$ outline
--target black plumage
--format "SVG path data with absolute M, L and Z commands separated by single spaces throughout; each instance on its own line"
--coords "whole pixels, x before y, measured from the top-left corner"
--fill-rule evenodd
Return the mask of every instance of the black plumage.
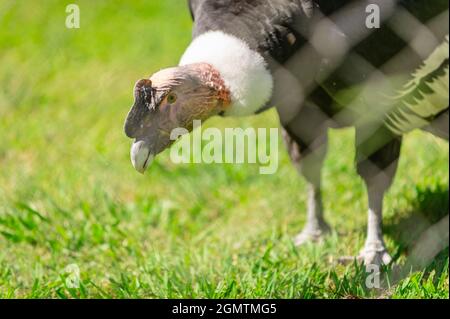
M 291 158 L 309 183 L 311 191 L 308 221 L 304 231 L 296 238 L 299 244 L 306 239 L 318 239 L 328 228 L 322 215 L 322 205 L 320 192 L 321 168 L 327 150 L 327 128 L 352 125 L 356 127 L 356 161 L 358 173 L 364 180 L 368 189 L 369 205 L 369 219 L 368 238 L 361 255 L 366 263 L 385 263 L 390 260 L 381 235 L 381 216 L 383 195 L 393 181 L 400 153 L 402 128 L 418 121 L 412 118 L 421 114 L 420 103 L 407 101 L 420 95 L 419 99 L 426 99 L 433 90 L 430 83 L 438 77 L 441 90 L 443 82 L 448 94 L 448 82 L 443 81 L 443 76 L 448 75 L 448 41 L 446 47 L 447 60 L 430 74 L 425 76 L 408 94 L 391 98 L 415 78 L 425 60 L 445 39 L 448 34 L 448 0 L 407 0 L 385 1 L 341 0 L 190 0 L 189 5 L 194 22 L 193 33 L 194 38 L 208 31 L 222 31 L 240 38 L 264 57 L 274 78 L 274 88 L 272 100 L 261 111 L 275 104 L 279 115 L 286 142 Z M 367 7 L 371 4 L 378 4 L 381 14 L 381 27 L 372 29 L 366 27 Z M 447 108 L 438 110 L 424 120 L 438 120 L 443 116 L 448 116 L 448 97 L 447 93 Z M 420 38 L 420 47 L 411 42 L 426 29 L 427 35 Z M 448 131 L 448 125 L 441 120 L 439 125 Z M 295 99 L 289 98 L 292 93 L 299 91 Z M 412 121 L 403 118 L 409 111 Z M 440 99 L 446 101 L 441 92 Z
M 381 9 L 384 23 L 381 28 L 374 30 L 366 30 L 366 35 L 358 39 L 358 35 L 365 27 L 364 22 L 367 15 L 365 8 L 371 2 L 355 0 L 199 0 L 190 0 L 189 4 L 194 21 L 193 34 L 194 38 L 206 32 L 219 30 L 242 39 L 265 57 L 273 74 L 280 66 L 285 66 L 292 75 L 299 79 L 302 86 L 309 87 L 311 79 L 317 78 L 326 66 L 322 60 L 330 58 L 321 51 L 310 57 L 307 73 L 303 67 L 305 63 L 297 63 L 296 55 L 303 49 L 313 35 L 318 23 L 322 17 L 327 16 L 343 34 L 342 39 L 331 39 L 335 41 L 346 41 L 351 43 L 350 52 L 345 52 L 345 56 L 333 66 L 332 74 L 313 83 L 312 87 L 320 86 L 332 96 L 341 90 L 360 83 L 370 77 L 371 73 L 363 68 L 354 70 L 355 64 L 351 58 L 353 53 L 361 57 L 374 68 L 370 71 L 381 69 L 387 75 L 398 73 L 408 74 L 413 72 L 423 60 L 390 25 L 391 17 L 402 10 L 407 11 L 421 23 L 425 24 L 448 9 L 448 1 L 438 0 L 432 2 L 423 0 L 399 0 L 395 10 L 388 11 L 389 1 L 377 1 Z M 407 51 L 407 58 L 395 66 L 382 67 L 403 50 Z M 448 32 L 448 27 L 430 30 L 438 41 L 442 41 Z M 269 105 L 276 104 L 280 107 L 297 107 L 292 105 L 284 106 L 275 98 Z M 342 14 L 347 8 L 351 19 Z M 431 52 L 435 47 L 421 48 Z M 334 105 L 336 111 L 345 106 Z M 352 77 L 347 76 L 352 69 Z M 383 14 L 384 6 L 387 12 Z

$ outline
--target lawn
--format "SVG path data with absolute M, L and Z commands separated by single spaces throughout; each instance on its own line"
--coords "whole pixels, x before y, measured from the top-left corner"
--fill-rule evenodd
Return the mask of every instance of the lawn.
M 395 269 L 386 269 L 380 289 L 366 289 L 364 268 L 356 264 L 340 265 L 334 261 L 341 255 L 356 255 L 364 243 L 367 202 L 363 185 L 354 168 L 354 129 L 331 131 L 329 152 L 324 171 L 324 195 L 326 216 L 336 232 L 321 244 L 295 248 L 291 239 L 304 226 L 306 207 L 306 184 L 291 164 L 280 139 L 280 167 L 275 175 L 259 175 L 257 165 L 173 164 L 167 152 L 161 154 L 145 175 L 138 174 L 131 165 L 129 156 L 130 140 L 123 134 L 123 123 L 132 101 L 132 89 L 135 81 L 163 67 L 175 65 L 190 40 L 191 20 L 184 1 L 77 1 L 81 11 L 81 29 L 66 29 L 65 2 L 48 0 L 39 2 L 4 0 L 0 2 L 0 298 L 170 298 L 175 297 L 248 298 L 352 298 L 373 297 L 396 298 L 449 298 L 448 247 L 431 264 L 409 272 L 396 270 L 406 264 L 411 251 L 421 232 L 448 214 L 449 144 L 422 132 L 414 132 L 406 137 L 396 180 L 385 200 L 385 236 L 388 247 L 397 260 Z M 278 127 L 277 114 L 272 110 L 256 117 L 235 119 L 212 119 L 207 126 L 230 127 Z M 79 286 L 72 284 L 74 266 L 80 273 Z

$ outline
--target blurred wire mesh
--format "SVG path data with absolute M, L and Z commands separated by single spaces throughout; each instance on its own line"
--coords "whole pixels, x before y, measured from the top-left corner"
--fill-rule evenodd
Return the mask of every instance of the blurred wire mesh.
M 301 27 L 295 30 L 308 40 L 289 60 L 282 64 L 272 61 L 276 65 L 275 78 L 284 85 L 279 91 L 276 101 L 281 123 L 288 123 L 293 119 L 309 94 L 317 88 L 317 84 L 327 80 L 330 75 L 346 61 L 350 61 L 353 69 L 367 75 L 366 79 L 357 83 L 358 87 L 357 97 L 347 100 L 338 89 L 333 97 L 337 100 L 341 99 L 345 107 L 331 117 L 315 104 L 311 106 L 317 108 L 313 115 L 321 118 L 317 121 L 328 127 L 340 126 L 335 123 L 350 123 L 354 125 L 364 125 L 364 123 L 383 123 L 387 115 L 395 106 L 393 97 L 398 96 L 419 66 L 429 57 L 438 46 L 445 46 L 448 60 L 448 42 L 449 14 L 448 9 L 430 18 L 424 23 L 420 21 L 410 12 L 399 6 L 395 0 L 376 0 L 372 1 L 354 1 L 328 16 L 323 15 L 313 18 L 312 33 L 307 34 Z M 436 255 L 449 245 L 449 221 L 448 215 L 435 224 L 431 224 L 425 220 L 421 220 L 422 225 L 417 225 L 418 228 L 427 229 L 415 240 L 406 262 L 402 269 L 397 269 L 397 277 L 394 281 L 399 280 L 412 270 L 422 268 L 432 262 Z M 366 8 L 375 6 L 379 11 L 380 24 L 384 24 L 405 44 L 402 50 L 380 65 L 374 65 L 363 56 L 357 53 L 354 47 L 364 40 L 369 38 L 378 28 L 365 27 L 369 12 Z M 439 143 L 426 143 L 427 150 L 438 158 L 446 155 Z M 446 94 L 447 110 L 441 120 L 448 122 L 448 80 Z M 302 70 L 301 80 L 294 76 L 290 70 Z M 430 129 L 421 124 L 410 129 Z M 370 138 L 374 132 L 367 131 L 364 138 Z M 310 140 L 306 143 L 314 144 L 314 140 Z M 317 138 L 312 133 L 310 138 Z M 448 140 L 448 131 L 446 136 L 442 136 Z M 375 131 L 378 126 L 373 126 Z

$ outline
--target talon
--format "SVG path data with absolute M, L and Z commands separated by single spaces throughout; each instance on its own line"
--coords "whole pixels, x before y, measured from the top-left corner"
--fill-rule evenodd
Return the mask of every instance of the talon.
M 357 260 L 361 260 L 366 266 L 369 265 L 387 265 L 391 263 L 392 259 L 387 251 L 384 247 L 380 249 L 378 249 L 364 248 L 360 253 Z
M 305 226 L 304 230 L 294 238 L 294 242 L 296 246 L 299 246 L 309 242 L 315 243 L 323 241 L 324 237 L 330 233 L 331 229 L 328 224 L 327 225 L 324 221 L 317 226 Z

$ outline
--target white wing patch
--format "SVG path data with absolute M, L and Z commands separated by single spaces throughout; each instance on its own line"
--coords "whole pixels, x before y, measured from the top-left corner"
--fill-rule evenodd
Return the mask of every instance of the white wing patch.
M 392 110 L 388 115 L 385 123 L 388 128 L 396 134 L 401 135 L 414 129 L 423 127 L 429 124 L 430 118 L 432 118 L 449 107 L 449 68 L 448 64 L 449 54 L 449 39 L 448 34 L 443 43 L 425 60 L 423 64 L 413 75 L 413 79 L 406 84 L 404 90 L 394 97 L 396 101 Z

